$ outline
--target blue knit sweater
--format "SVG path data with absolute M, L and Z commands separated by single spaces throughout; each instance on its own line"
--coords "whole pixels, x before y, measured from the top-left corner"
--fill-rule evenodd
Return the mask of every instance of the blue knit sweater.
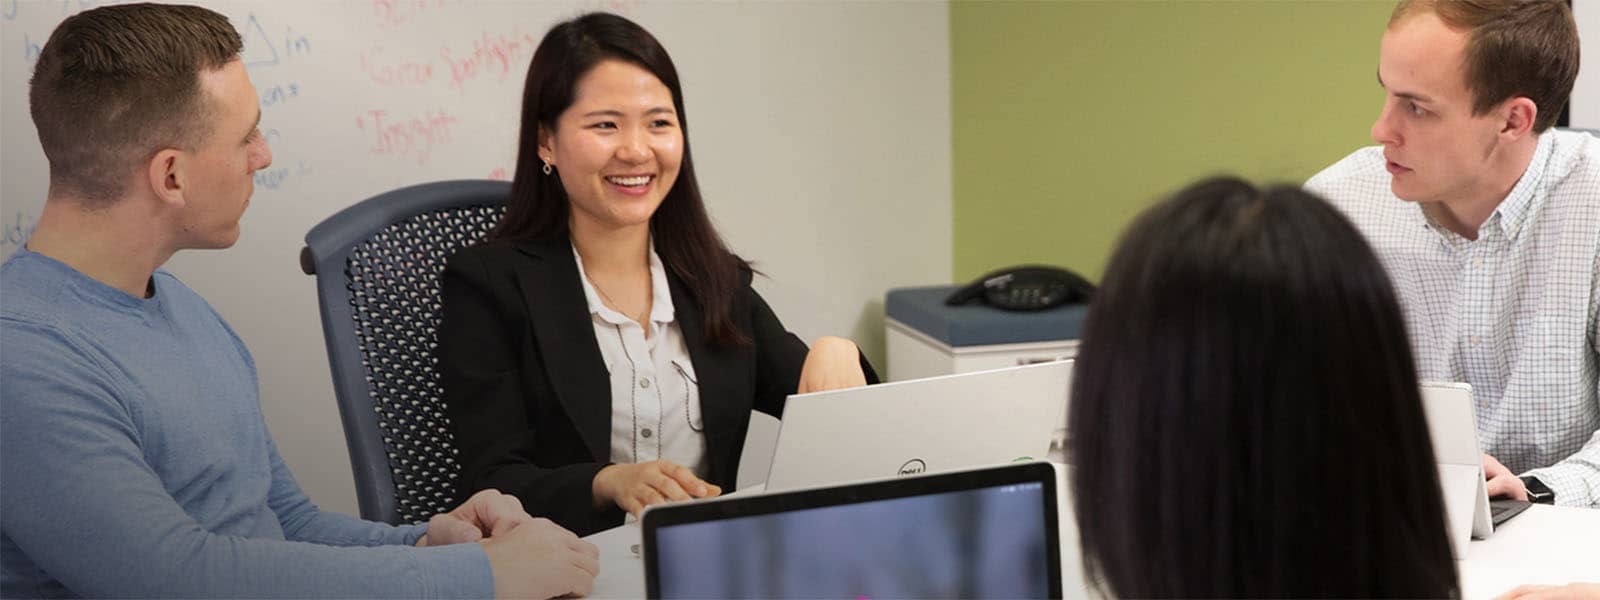
M 153 274 L 153 297 L 137 298 L 88 277 L 51 258 L 21 248 L 0 267 L 0 597 L 480 597 L 493 595 L 488 557 L 477 543 L 429 549 L 410 546 L 423 534 L 423 527 L 395 527 L 319 510 L 305 496 L 278 455 L 260 413 L 255 363 L 239 338 L 204 300 L 164 270 Z

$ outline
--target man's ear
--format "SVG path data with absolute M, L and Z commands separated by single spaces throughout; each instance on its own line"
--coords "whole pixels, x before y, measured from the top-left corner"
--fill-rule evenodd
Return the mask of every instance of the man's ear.
M 175 208 L 181 208 L 187 203 L 185 199 L 187 158 L 180 150 L 168 148 L 158 152 L 147 165 L 147 182 L 153 194 L 162 204 Z
M 1506 100 L 1502 107 L 1503 121 L 1500 135 L 1510 141 L 1518 140 L 1532 133 L 1533 127 L 1538 115 L 1538 107 L 1534 101 L 1526 97 L 1518 96 Z

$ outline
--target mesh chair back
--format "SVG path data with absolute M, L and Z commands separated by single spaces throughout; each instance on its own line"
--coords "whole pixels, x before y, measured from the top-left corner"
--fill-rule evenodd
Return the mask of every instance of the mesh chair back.
M 398 523 L 421 522 L 452 507 L 459 466 L 442 398 L 436 354 L 440 305 L 439 278 L 450 255 L 484 239 L 502 215 L 509 184 L 489 181 L 450 181 L 411 186 L 365 200 L 327 219 L 308 234 L 301 266 L 317 276 L 324 332 L 363 518 Z

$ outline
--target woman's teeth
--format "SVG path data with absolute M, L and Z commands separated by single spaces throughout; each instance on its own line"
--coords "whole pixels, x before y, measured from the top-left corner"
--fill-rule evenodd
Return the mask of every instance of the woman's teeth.
M 608 182 L 627 187 L 632 187 L 643 186 L 651 181 L 652 176 L 645 175 L 641 176 L 622 177 L 610 176 L 604 177 Z

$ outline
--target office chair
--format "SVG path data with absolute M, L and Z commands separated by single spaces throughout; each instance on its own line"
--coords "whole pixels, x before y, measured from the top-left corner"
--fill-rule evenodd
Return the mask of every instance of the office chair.
M 484 239 L 503 214 L 510 183 L 484 180 L 456 180 L 415 185 L 371 197 L 333 215 L 309 230 L 300 257 L 302 271 L 316 277 L 320 312 L 337 401 L 349 451 L 361 518 L 395 524 L 421 522 L 452 507 L 459 468 L 448 419 L 445 414 L 435 352 L 440 311 L 439 278 L 450 255 Z

